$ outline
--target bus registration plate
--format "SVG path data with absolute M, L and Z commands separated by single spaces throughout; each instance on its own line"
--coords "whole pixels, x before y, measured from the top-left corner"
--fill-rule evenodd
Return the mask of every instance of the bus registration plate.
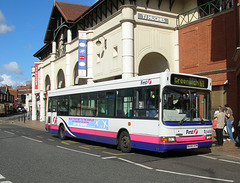
M 191 145 L 187 145 L 187 149 L 193 149 L 198 148 L 198 144 L 189 144 Z

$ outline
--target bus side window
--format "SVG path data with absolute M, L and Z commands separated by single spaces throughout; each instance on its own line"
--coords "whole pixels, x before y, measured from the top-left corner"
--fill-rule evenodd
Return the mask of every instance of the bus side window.
M 97 116 L 108 117 L 114 117 L 115 101 L 114 103 L 115 99 L 115 92 L 113 91 L 105 91 L 107 92 L 103 91 L 105 92 L 98 92 L 97 105 Z
M 80 95 L 71 95 L 69 99 L 69 115 L 75 116 L 79 116 L 80 114 Z
M 58 106 L 57 110 L 58 108 L 57 113 L 58 115 L 62 115 L 65 116 L 69 114 L 69 107 L 68 102 L 69 102 L 68 98 L 70 97 L 66 96 L 60 96 L 62 97 L 58 97 L 57 104 L 58 102 L 57 106 Z
M 52 104 L 53 100 L 54 99 L 50 98 L 48 100 L 48 112 L 52 112 Z
M 84 116 L 96 116 L 96 98 L 97 98 L 95 93 L 91 93 L 89 94 L 82 94 L 81 101 L 81 115 Z
M 125 89 L 123 90 L 117 90 L 116 93 L 116 117 L 129 118 L 133 116 L 133 89 Z
M 135 90 L 135 104 L 134 117 L 141 118 L 158 118 L 159 98 L 159 87 L 155 86 L 151 87 L 139 88 Z
M 88 116 L 96 116 L 96 98 L 97 98 L 95 93 L 90 93 L 88 96 L 88 107 L 89 113 L 88 111 Z
M 57 98 L 55 96 L 52 100 L 52 108 L 51 112 L 57 112 Z
M 100 92 L 98 93 L 97 104 L 97 116 L 106 116 L 106 99 L 105 92 Z

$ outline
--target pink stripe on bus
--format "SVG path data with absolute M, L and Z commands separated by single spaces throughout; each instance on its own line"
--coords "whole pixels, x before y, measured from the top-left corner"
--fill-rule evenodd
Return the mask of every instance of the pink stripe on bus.
M 189 137 L 176 137 L 176 141 L 179 142 L 187 142 L 200 141 L 204 141 L 206 138 L 206 136 L 191 136 Z
M 160 137 L 153 136 L 139 135 L 131 134 L 130 136 L 131 140 L 136 141 L 151 143 L 159 144 L 160 142 Z
M 93 135 L 102 136 L 107 137 L 116 138 L 117 134 L 117 132 L 102 131 L 100 130 L 84 129 L 82 128 L 70 128 L 71 131 L 77 133 L 81 133 Z
M 50 129 L 57 130 L 59 129 L 59 126 L 56 125 L 47 125 L 47 127 L 50 127 Z M 45 125 L 46 126 L 46 125 Z

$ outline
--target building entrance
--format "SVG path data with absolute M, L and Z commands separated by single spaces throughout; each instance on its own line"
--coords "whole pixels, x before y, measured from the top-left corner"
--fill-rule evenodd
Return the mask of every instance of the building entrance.
M 164 72 L 170 69 L 169 68 L 168 62 L 165 57 L 158 53 L 153 52 L 155 53 L 150 53 L 144 56 L 139 65 L 139 75 L 153 74 L 154 73 Z

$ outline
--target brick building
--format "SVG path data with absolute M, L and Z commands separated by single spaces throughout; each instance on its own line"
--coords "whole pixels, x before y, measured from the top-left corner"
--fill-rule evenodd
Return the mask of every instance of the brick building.
M 6 86 L 1 86 L 0 89 L 0 115 L 4 115 L 13 113 L 14 96 L 9 92 L 9 87 L 5 85 Z
M 32 110 L 30 105 L 29 100 L 31 100 L 32 88 L 32 83 L 30 82 L 26 82 L 28 83 L 24 86 L 18 86 L 17 89 L 17 106 L 19 107 L 23 107 L 28 111 Z
M 217 109 L 219 105 L 224 106 L 227 102 L 233 110 L 235 121 L 234 125 L 236 126 L 240 118 L 239 111 L 240 102 L 239 101 L 239 89 L 240 84 L 239 79 L 239 58 L 237 58 L 236 51 L 238 48 L 239 31 L 236 25 L 239 24 L 239 12 L 238 1 L 231 1 L 210 1 L 207 3 L 197 7 L 198 10 L 211 10 L 204 16 L 199 16 L 197 20 L 185 22 L 185 24 L 181 24 L 178 26 L 179 32 L 179 72 L 188 73 L 200 75 L 212 78 L 213 85 L 212 92 L 212 106 L 213 112 Z M 186 19 L 190 20 L 194 15 L 194 9 L 185 14 Z

